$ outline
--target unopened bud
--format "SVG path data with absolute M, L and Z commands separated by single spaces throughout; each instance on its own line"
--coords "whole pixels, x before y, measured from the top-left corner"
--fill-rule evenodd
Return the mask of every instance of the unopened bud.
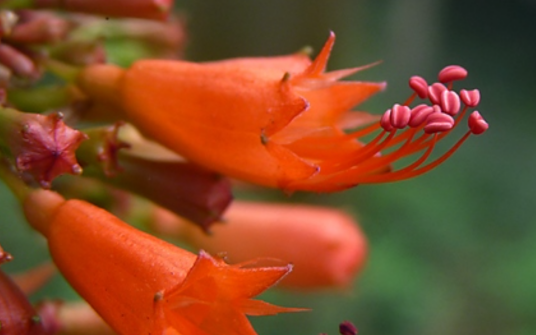
M 108 0 L 71 0 L 67 1 L 59 0 L 34 0 L 37 6 L 43 7 L 63 9 L 69 11 L 108 16 L 142 18 L 146 19 L 165 20 L 172 8 L 173 0 L 116 0 L 112 1 Z
M 76 160 L 75 151 L 83 140 L 87 138 L 85 134 L 66 125 L 58 114 L 44 115 L 25 113 L 5 108 L 0 110 L 0 142 L 6 146 L 15 160 L 15 165 L 19 171 L 29 173 L 43 188 L 49 188 L 53 179 L 62 174 L 81 174 L 81 169 Z
M 117 139 L 117 127 L 100 129 L 88 130 L 92 140 L 83 143 L 77 153 L 80 161 L 86 164 L 86 175 L 100 180 L 113 186 L 135 193 L 152 201 L 197 224 L 206 231 L 216 221 L 220 219 L 223 212 L 232 200 L 231 185 L 229 180 L 215 173 L 192 164 L 181 161 L 162 161 L 143 158 L 119 151 L 129 145 Z
M 158 232 L 182 238 L 195 247 L 214 253 L 224 252 L 231 263 L 238 263 L 256 257 L 262 258 L 267 257 L 280 259 L 294 265 L 293 271 L 281 281 L 280 286 L 295 289 L 314 289 L 347 287 L 363 267 L 367 256 L 367 241 L 355 222 L 348 214 L 335 209 L 310 206 L 233 202 L 225 214 L 225 223 L 211 226 L 211 235 L 206 235 L 186 222 L 166 211 L 157 210 L 151 227 Z
M 0 306 L 3 306 L 0 309 L 0 333 L 3 335 L 47 335 L 39 317 L 24 294 L 20 289 L 13 281 L 10 277 L 0 270 Z
M 0 63 L 11 70 L 15 75 L 25 78 L 31 79 L 35 79 L 39 76 L 39 72 L 36 66 L 32 60 L 26 55 L 18 50 L 7 44 L 1 43 L 0 46 Z

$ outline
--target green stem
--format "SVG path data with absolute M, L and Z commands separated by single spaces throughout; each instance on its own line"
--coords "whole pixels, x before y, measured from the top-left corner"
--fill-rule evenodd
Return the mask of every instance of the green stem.
M 10 189 L 20 202 L 23 203 L 24 201 L 32 191 L 33 189 L 26 185 L 16 173 L 12 170 L 10 165 L 5 158 L 0 156 L 0 177 L 4 182 Z
M 11 108 L 4 108 L 0 107 L 0 146 L 7 146 L 9 141 L 10 136 L 13 134 L 13 130 L 17 128 L 17 121 L 21 120 L 18 117 L 21 113 Z
M 59 61 L 54 59 L 46 58 L 41 61 L 41 64 L 49 71 L 69 83 L 75 82 L 77 78 L 81 71 L 78 67 L 72 66 Z
M 5 0 L 0 3 L 0 9 L 15 9 L 32 7 L 34 3 L 33 2 L 35 1 L 31 0 Z
M 8 94 L 10 101 L 17 109 L 32 113 L 42 113 L 50 110 L 57 109 L 66 105 L 70 102 L 71 97 L 67 86 L 46 86 L 41 87 L 18 89 L 9 89 Z

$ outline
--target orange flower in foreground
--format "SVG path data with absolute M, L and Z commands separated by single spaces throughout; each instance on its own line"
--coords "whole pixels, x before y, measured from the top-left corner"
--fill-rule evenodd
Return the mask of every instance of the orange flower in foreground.
M 254 267 L 254 263 L 230 265 L 203 252 L 198 256 L 142 232 L 128 225 L 109 213 L 86 202 L 75 200 L 66 201 L 58 194 L 50 191 L 41 190 L 30 193 L 24 200 L 24 209 L 28 221 L 47 238 L 52 258 L 64 276 L 83 298 L 87 300 L 92 306 L 115 331 L 123 335 L 150 334 L 213 335 L 240 334 L 256 334 L 245 315 L 265 315 L 301 310 L 275 306 L 252 298 L 276 283 L 291 270 L 291 266 L 269 267 Z
M 409 178 L 428 171 L 451 155 L 471 133 L 482 133 L 488 126 L 479 115 L 471 115 L 469 121 L 470 131 L 453 148 L 435 162 L 422 166 L 429 156 L 437 140 L 443 138 L 461 119 L 469 106 L 474 108 L 474 94 L 467 100 L 462 99 L 466 106 L 459 115 L 460 97 L 451 88 L 452 81 L 464 78 L 456 68 L 440 78 L 441 82 L 450 83 L 448 88 L 439 82 L 430 86 L 420 80 L 416 90 L 421 98 L 429 97 L 433 106 L 408 107 L 416 94 L 403 105 L 396 105 L 386 113 L 379 123 L 379 117 L 349 110 L 385 87 L 383 83 L 337 81 L 362 69 L 357 68 L 328 72 L 324 72 L 336 36 L 332 33 L 317 58 L 313 62 L 304 54 L 265 58 L 244 58 L 204 63 L 180 61 L 140 60 L 127 70 L 107 65 L 91 66 L 82 71 L 78 79 L 79 88 L 104 109 L 112 107 L 122 111 L 125 118 L 150 137 L 194 162 L 223 174 L 266 186 L 277 187 L 289 190 L 335 191 L 368 182 L 387 182 Z M 391 164 L 403 157 L 425 151 L 415 163 L 395 172 L 391 171 Z M 381 132 L 367 145 L 358 140 L 376 131 Z M 346 134 L 344 129 L 362 127 L 357 131 Z
M 206 250 L 214 254 L 224 253 L 231 263 L 242 262 L 253 257 L 274 257 L 292 263 L 294 267 L 292 273 L 283 279 L 278 287 L 299 289 L 344 288 L 349 286 L 359 271 L 363 268 L 367 257 L 367 244 L 365 236 L 358 227 L 356 222 L 348 214 L 336 209 L 303 205 L 268 204 L 234 201 L 225 214 L 225 222 L 211 226 L 209 235 L 187 221 L 163 209 L 155 207 L 151 228 L 160 233 L 181 238 L 197 248 Z

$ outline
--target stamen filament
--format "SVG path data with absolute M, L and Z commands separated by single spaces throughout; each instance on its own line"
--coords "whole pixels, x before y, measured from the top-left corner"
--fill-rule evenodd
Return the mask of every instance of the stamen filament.
M 380 175 L 374 175 L 363 177 L 356 181 L 358 183 L 373 183 L 392 182 L 412 178 L 425 173 L 431 170 L 441 164 L 451 156 L 467 139 L 471 134 L 470 130 L 450 149 L 440 157 L 434 161 L 418 169 L 411 171 L 405 171 L 406 169 Z M 432 146 L 426 151 L 428 152 L 434 146 Z M 404 173 L 398 174 L 404 170 Z
M 352 168 L 353 166 L 357 165 L 370 158 L 379 152 L 388 145 L 391 140 L 395 135 L 396 131 L 390 132 L 388 136 L 380 143 L 377 143 L 385 136 L 386 131 L 382 131 L 376 138 L 363 147 L 356 151 L 357 156 L 353 156 L 348 159 L 344 161 L 331 160 L 323 162 L 319 164 L 320 170 L 320 174 L 326 175 L 324 174 L 336 173 L 346 169 Z
M 414 100 L 417 96 L 417 94 L 415 91 L 404 103 L 403 105 L 405 106 L 409 106 Z

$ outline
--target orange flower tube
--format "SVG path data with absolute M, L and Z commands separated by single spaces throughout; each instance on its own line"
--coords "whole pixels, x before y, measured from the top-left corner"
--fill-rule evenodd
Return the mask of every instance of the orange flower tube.
M 277 282 L 291 270 L 291 266 L 269 267 L 245 267 L 241 265 L 228 265 L 202 251 L 198 256 L 142 232 L 128 225 L 109 213 L 84 201 L 72 200 L 65 201 L 60 195 L 50 191 L 38 190 L 30 193 L 24 200 L 25 215 L 30 223 L 47 238 L 51 255 L 58 268 L 73 287 L 102 317 L 118 333 L 126 335 L 147 334 L 213 335 L 238 334 L 254 335 L 254 330 L 245 315 L 265 315 L 299 310 L 274 306 L 252 298 Z
M 224 253 L 231 263 L 242 262 L 252 257 L 274 257 L 292 263 L 294 267 L 293 272 L 283 279 L 279 287 L 303 289 L 344 288 L 349 286 L 357 273 L 363 268 L 367 257 L 367 241 L 355 222 L 348 214 L 336 209 L 303 205 L 268 204 L 234 201 L 225 214 L 225 222 L 213 225 L 209 235 L 177 216 L 156 206 L 151 226 L 155 231 L 171 236 L 179 237 L 197 248 L 206 250 L 214 254 Z
M 135 63 L 127 71 L 108 65 L 91 66 L 83 70 L 78 77 L 78 85 L 87 96 L 104 109 L 114 107 L 146 135 L 196 163 L 223 174 L 261 185 L 281 188 L 288 191 L 301 190 L 330 192 L 354 186 L 360 183 L 390 182 L 414 177 L 430 170 L 445 160 L 466 140 L 469 134 L 479 134 L 488 128 L 485 121 L 472 116 L 469 121 L 469 131 L 451 149 L 435 161 L 425 164 L 437 141 L 446 136 L 466 114 L 467 108 L 476 106 L 451 90 L 453 81 L 463 79 L 457 66 L 439 79 L 449 86 L 437 83 L 430 86 L 421 78 L 416 85 L 413 77 L 410 85 L 421 98 L 429 98 L 431 105 L 422 104 L 413 108 L 409 106 L 416 97 L 416 93 L 402 105 L 396 104 L 381 117 L 350 110 L 385 87 L 385 83 L 338 81 L 364 68 L 357 68 L 324 72 L 336 37 L 333 32 L 314 62 L 303 54 L 276 57 L 242 58 L 205 63 L 159 60 L 142 60 Z M 397 171 L 392 170 L 392 164 L 404 157 L 421 153 L 414 163 Z M 379 134 L 365 145 L 365 138 L 375 132 Z M 357 127 L 361 128 L 348 134 L 344 130 Z M 466 104 L 462 111 L 458 113 L 462 100 Z

